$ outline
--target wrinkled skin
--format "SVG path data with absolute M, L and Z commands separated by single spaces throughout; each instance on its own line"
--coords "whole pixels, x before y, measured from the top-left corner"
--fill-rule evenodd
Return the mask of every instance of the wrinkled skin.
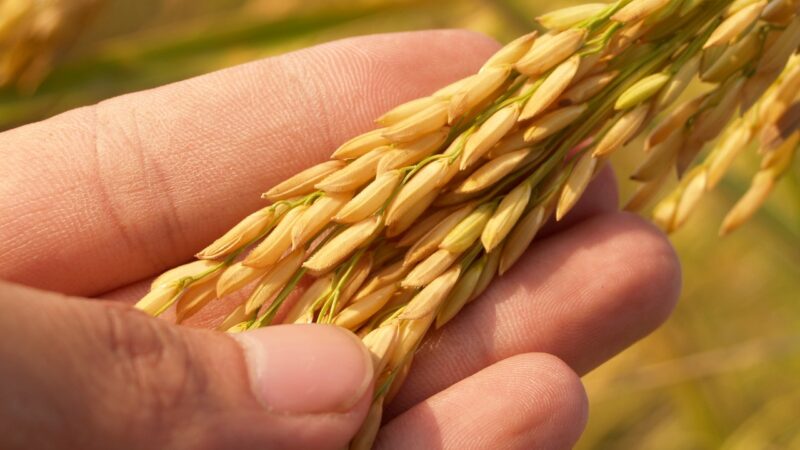
M 237 340 L 223 334 L 173 325 L 144 315 L 127 306 L 146 290 L 149 278 L 183 261 L 261 204 L 259 193 L 287 176 L 326 157 L 342 141 L 369 128 L 373 118 L 393 106 L 472 73 L 497 47 L 496 43 L 472 32 L 434 31 L 348 39 L 233 68 L 148 91 L 126 95 L 0 134 L 0 158 L 4 173 L 0 180 L 0 279 L 0 368 L 0 447 L 65 449 L 234 448 L 341 449 L 356 431 L 369 406 L 372 379 L 362 348 L 347 333 L 322 326 L 289 326 L 252 332 Z M 680 290 L 679 264 L 665 236 L 640 218 L 617 211 L 616 185 L 606 169 L 566 220 L 548 228 L 518 264 L 449 324 L 432 335 L 417 353 L 414 369 L 395 401 L 388 407 L 377 449 L 570 448 L 581 434 L 587 418 L 587 400 L 579 377 L 652 331 L 669 315 Z

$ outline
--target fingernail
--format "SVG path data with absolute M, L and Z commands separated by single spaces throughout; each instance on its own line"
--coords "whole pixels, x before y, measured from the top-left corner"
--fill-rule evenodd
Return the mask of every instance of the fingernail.
M 288 414 L 311 414 L 349 411 L 366 393 L 371 384 L 373 375 L 371 358 L 368 352 L 355 335 L 340 327 L 313 324 L 309 325 L 284 325 L 272 326 L 249 332 L 231 335 L 242 345 L 254 395 L 269 411 Z

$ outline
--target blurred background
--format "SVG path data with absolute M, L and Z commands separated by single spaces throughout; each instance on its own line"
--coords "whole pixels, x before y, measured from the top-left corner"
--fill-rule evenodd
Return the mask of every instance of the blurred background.
M 685 281 L 682 301 L 666 326 L 585 378 L 591 401 L 591 417 L 579 449 L 800 449 L 800 178 L 800 160 L 756 218 L 731 236 L 717 239 L 717 227 L 726 210 L 745 189 L 755 166 L 755 157 L 743 157 L 720 189 L 705 198 L 696 214 L 673 239 L 684 265 Z M 504 43 L 535 27 L 534 18 L 547 10 L 572 5 L 573 1 L 495 0 L 155 0 L 0 0 L 0 131 L 123 93 L 144 89 L 240 63 L 352 35 L 432 28 L 466 28 L 483 32 Z M 623 176 L 632 169 L 638 147 L 632 145 L 615 159 L 624 199 L 633 187 Z

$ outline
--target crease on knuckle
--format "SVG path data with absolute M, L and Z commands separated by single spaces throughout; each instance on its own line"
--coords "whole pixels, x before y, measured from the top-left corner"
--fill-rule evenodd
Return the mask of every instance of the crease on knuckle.
M 103 326 L 106 342 L 113 359 L 112 363 L 117 366 L 122 386 L 127 386 L 136 406 L 131 411 L 140 411 L 143 415 L 142 419 L 149 425 L 148 429 L 168 428 L 171 421 L 195 410 L 208 385 L 207 375 L 197 364 L 190 347 L 177 328 L 168 324 L 151 318 L 132 308 L 106 308 Z

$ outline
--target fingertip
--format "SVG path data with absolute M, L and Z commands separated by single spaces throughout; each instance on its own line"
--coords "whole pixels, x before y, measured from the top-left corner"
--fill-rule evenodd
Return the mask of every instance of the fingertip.
M 372 384 L 373 373 L 371 357 L 358 338 L 350 332 L 339 327 L 313 324 L 309 325 L 280 325 L 232 335 L 237 342 L 242 346 L 254 396 L 270 412 L 287 415 L 298 415 L 336 413 L 345 413 L 353 409 L 367 393 Z

